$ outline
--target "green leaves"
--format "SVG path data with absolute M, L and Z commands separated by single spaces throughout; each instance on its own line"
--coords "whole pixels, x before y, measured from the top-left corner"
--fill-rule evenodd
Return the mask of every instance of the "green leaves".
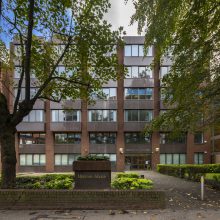
M 132 18 L 132 22 L 138 21 L 139 32 L 145 30 L 145 48 L 154 43 L 157 48 L 155 61 L 159 62 L 163 65 L 163 57 L 171 46 L 173 47 L 172 60 L 172 67 L 170 72 L 163 80 L 163 84 L 165 88 L 165 98 L 164 102 L 167 108 L 172 107 L 171 111 L 155 120 L 151 126 L 151 130 L 157 130 L 166 128 L 169 124 L 173 130 L 189 130 L 193 131 L 197 129 L 206 128 L 220 123 L 219 118 L 219 105 L 215 105 L 219 102 L 219 92 L 220 87 L 219 80 L 220 66 L 219 57 L 220 53 L 218 48 L 220 47 L 220 25 L 219 21 L 220 9 L 220 1 L 213 1 L 182 0 L 178 1 L 172 0 L 142 0 L 135 3 L 136 11 Z M 203 124 L 200 123 L 202 117 Z

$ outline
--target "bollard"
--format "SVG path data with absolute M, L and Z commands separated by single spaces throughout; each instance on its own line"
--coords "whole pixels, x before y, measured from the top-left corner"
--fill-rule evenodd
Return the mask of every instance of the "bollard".
M 201 199 L 203 202 L 204 198 L 204 176 L 201 176 Z

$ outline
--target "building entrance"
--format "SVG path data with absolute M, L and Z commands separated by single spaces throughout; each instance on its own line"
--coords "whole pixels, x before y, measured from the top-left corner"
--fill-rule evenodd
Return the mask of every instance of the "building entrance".
M 151 154 L 134 154 L 132 155 L 126 155 L 125 157 L 125 161 L 127 169 L 133 170 L 150 169 L 151 169 Z

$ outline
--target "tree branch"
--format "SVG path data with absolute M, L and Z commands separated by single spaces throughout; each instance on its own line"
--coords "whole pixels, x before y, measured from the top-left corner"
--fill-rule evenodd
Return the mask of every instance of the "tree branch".
M 28 30 L 26 46 L 26 51 L 25 68 L 25 100 L 28 101 L 30 100 L 30 76 L 31 58 L 31 52 L 32 40 L 32 36 L 34 21 L 34 0 L 29 0 L 29 6 L 28 23 Z

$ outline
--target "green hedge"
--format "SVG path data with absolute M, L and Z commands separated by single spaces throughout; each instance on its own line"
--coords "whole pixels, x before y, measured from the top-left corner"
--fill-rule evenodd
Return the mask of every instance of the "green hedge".
M 220 173 L 220 164 L 210 164 L 194 165 L 190 164 L 182 165 L 168 165 L 161 164 L 157 165 L 157 171 L 163 174 L 169 175 L 182 178 L 186 178 L 191 180 L 198 181 L 200 180 L 201 175 L 203 175 L 206 173 Z
M 111 185 L 113 189 L 121 189 L 125 190 L 132 189 L 130 190 L 139 189 L 152 189 L 153 187 L 153 183 L 151 180 L 147 179 L 140 178 L 140 177 L 138 174 L 134 173 L 121 173 L 117 174 Z
M 21 189 L 73 189 L 74 175 L 70 174 L 45 174 L 47 175 L 31 176 L 26 176 L 16 177 L 16 188 Z

